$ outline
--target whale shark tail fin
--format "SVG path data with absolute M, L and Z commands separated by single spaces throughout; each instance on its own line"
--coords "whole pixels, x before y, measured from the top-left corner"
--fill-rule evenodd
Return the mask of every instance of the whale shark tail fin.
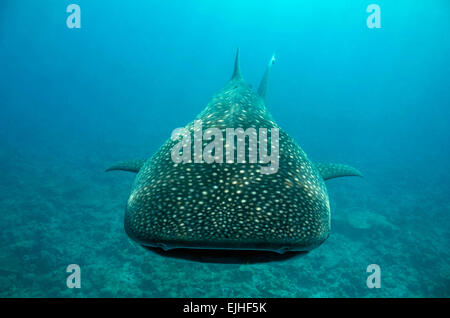
M 326 163 L 314 163 L 315 167 L 317 168 L 321 175 L 324 180 L 328 180 L 334 178 L 342 177 L 347 176 L 358 176 L 362 177 L 362 175 L 360 171 L 350 166 L 342 164 Z
M 139 172 L 139 171 L 145 162 L 146 160 L 141 159 L 138 159 L 134 160 L 122 161 L 117 163 L 105 170 L 106 172 L 110 171 L 119 170 L 133 172 Z
M 232 79 L 238 79 L 242 78 L 240 67 L 240 50 L 241 49 L 237 48 L 235 60 L 234 70 L 233 72 Z
M 264 100 L 266 99 L 266 95 L 269 77 L 272 66 L 275 62 L 275 54 L 273 54 L 266 68 L 265 72 L 261 81 L 258 89 L 258 93 Z

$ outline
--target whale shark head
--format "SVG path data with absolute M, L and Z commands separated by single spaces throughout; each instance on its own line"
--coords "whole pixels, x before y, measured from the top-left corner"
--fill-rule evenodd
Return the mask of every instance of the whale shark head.
M 238 50 L 232 77 L 221 91 L 216 94 L 201 113 L 192 121 L 172 135 L 150 159 L 121 162 L 108 169 L 138 172 L 127 205 L 125 219 L 125 230 L 132 239 L 145 246 L 167 249 L 180 248 L 213 249 L 264 250 L 281 252 L 310 250 L 325 241 L 330 232 L 330 205 L 324 180 L 335 177 L 349 175 L 361 175 L 357 170 L 349 166 L 334 164 L 313 164 L 297 143 L 275 123 L 266 106 L 265 98 L 270 70 L 275 58 L 271 59 L 259 87 L 258 92 L 254 92 L 241 75 Z

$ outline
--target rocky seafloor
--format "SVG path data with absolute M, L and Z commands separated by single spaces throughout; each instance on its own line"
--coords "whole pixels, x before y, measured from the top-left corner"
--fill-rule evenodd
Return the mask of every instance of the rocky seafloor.
M 43 149 L 32 153 L 5 146 L 0 151 L 3 168 L 0 184 L 0 297 L 450 297 L 450 209 L 449 188 L 437 173 L 418 176 L 412 168 L 395 170 L 387 165 L 370 166 L 370 163 L 359 162 L 358 167 L 365 173 L 365 178 L 351 178 L 331 180 L 328 184 L 332 210 L 332 234 L 324 244 L 311 252 L 287 259 L 260 263 L 248 261 L 231 263 L 197 262 L 180 258 L 166 257 L 146 250 L 129 240 L 123 229 L 124 208 L 134 175 L 122 172 L 106 174 L 103 169 L 115 160 L 129 158 L 127 148 L 108 156 L 91 149 L 70 155 L 67 150 Z M 69 289 L 66 285 L 66 266 L 77 263 L 81 268 L 81 289 Z M 366 285 L 366 269 L 369 264 L 378 264 L 381 268 L 381 289 L 369 289 Z M 102 153 L 114 153 L 113 147 Z

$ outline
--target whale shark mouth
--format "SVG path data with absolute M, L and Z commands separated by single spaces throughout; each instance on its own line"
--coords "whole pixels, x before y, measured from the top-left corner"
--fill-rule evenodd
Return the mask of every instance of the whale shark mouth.
M 266 252 L 270 252 L 278 254 L 283 254 L 293 252 L 307 252 L 321 245 L 328 237 L 329 233 L 320 239 L 321 240 L 315 239 L 307 243 L 287 242 L 245 242 L 234 240 L 218 242 L 198 241 L 191 241 L 173 240 L 169 241 L 165 240 L 160 240 L 144 241 L 136 237 L 135 233 L 126 227 L 126 232 L 131 239 L 146 249 L 157 250 L 164 252 L 179 250 L 183 250 L 187 252 L 191 251 L 193 253 L 202 254 L 201 249 L 205 253 L 213 253 L 226 255 L 231 253 L 231 251 L 240 251 L 240 253 Z
M 144 247 L 155 248 L 159 248 L 165 251 L 169 251 L 177 249 L 196 250 L 203 250 L 207 251 L 211 250 L 218 251 L 256 251 L 271 252 L 275 252 L 279 254 L 283 254 L 290 251 L 309 251 L 311 249 L 293 249 L 290 247 L 284 246 L 277 248 L 272 248 L 268 247 L 264 248 L 263 246 L 259 248 L 255 247 L 251 248 L 251 247 L 246 248 L 244 247 L 218 247 L 204 246 L 206 247 L 191 245 L 176 245 L 163 243 L 147 244 L 140 244 Z
M 147 249 L 159 249 L 165 252 L 169 251 L 178 250 L 182 249 L 187 251 L 191 251 L 194 253 L 198 253 L 200 250 L 206 253 L 217 253 L 219 256 L 221 251 L 223 251 L 223 255 L 227 255 L 231 251 L 239 251 L 244 253 L 247 252 L 250 254 L 253 252 L 271 252 L 279 254 L 283 254 L 291 252 L 307 252 L 317 247 L 323 243 L 326 239 L 316 244 L 303 247 L 298 247 L 282 246 L 278 248 L 264 247 L 247 247 L 249 248 L 241 247 L 204 247 L 198 246 L 176 245 L 168 244 L 164 243 L 146 244 L 139 243 L 141 246 Z
M 273 262 L 282 261 L 303 256 L 307 254 L 307 251 L 288 251 L 282 254 L 271 251 L 255 250 L 235 250 L 201 249 L 196 249 L 178 248 L 165 251 L 160 248 L 156 248 L 148 246 L 141 246 L 152 253 L 165 257 L 197 262 L 207 263 L 230 264 L 246 264 L 244 265 L 252 264 Z
M 328 238 L 329 232 L 328 227 L 323 227 L 322 223 L 305 220 L 304 224 L 311 233 L 308 237 L 293 231 L 292 222 L 270 229 L 269 227 L 283 221 L 278 218 L 266 219 L 255 219 L 243 226 L 253 229 L 258 226 L 262 229 L 269 228 L 263 236 L 258 236 L 258 232 L 252 232 L 246 233 L 236 226 L 231 221 L 218 218 L 216 210 L 211 210 L 209 215 L 202 211 L 196 215 L 194 209 L 180 213 L 179 209 L 172 212 L 167 210 L 156 201 L 141 200 L 147 196 L 146 187 L 135 187 L 128 201 L 125 219 L 125 231 L 132 240 L 147 248 L 158 249 L 162 251 L 167 251 L 183 249 L 188 250 L 214 250 L 218 252 L 223 251 L 225 255 L 229 251 L 249 251 L 272 252 L 279 254 L 283 254 L 287 252 L 304 252 L 315 248 L 321 244 Z M 319 210 L 329 211 L 328 206 L 322 204 Z M 237 214 L 251 214 L 252 211 L 243 210 Z M 277 233 L 281 234 L 270 237 L 270 233 Z M 271 212 L 266 215 L 271 217 L 275 214 Z M 185 204 L 182 199 L 180 204 Z

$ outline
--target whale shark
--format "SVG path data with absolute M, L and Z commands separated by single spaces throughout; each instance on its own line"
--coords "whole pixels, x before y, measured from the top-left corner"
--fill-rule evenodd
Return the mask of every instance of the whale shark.
M 308 251 L 322 244 L 330 235 L 330 205 L 325 181 L 334 178 L 348 176 L 363 176 L 358 170 L 348 165 L 332 163 L 313 163 L 302 149 L 273 119 L 266 106 L 266 96 L 270 72 L 275 60 L 274 55 L 269 61 L 258 89 L 254 91 L 241 74 L 239 48 L 236 54 L 232 77 L 226 84 L 210 101 L 198 116 L 184 127 L 190 133 L 195 134 L 195 122 L 201 121 L 204 128 L 218 128 L 223 134 L 228 127 L 255 128 L 265 128 L 278 131 L 278 169 L 272 173 L 260 173 L 265 164 L 260 161 L 250 160 L 247 153 L 244 160 L 232 163 L 216 161 L 209 163 L 201 161 L 174 162 L 172 153 L 179 140 L 170 137 L 149 159 L 135 159 L 116 163 L 105 171 L 121 170 L 137 173 L 127 202 L 124 221 L 125 230 L 130 238 L 145 247 L 166 250 L 177 249 L 233 250 L 272 251 L 282 254 L 288 251 Z M 244 136 L 245 144 L 249 142 L 249 136 Z

